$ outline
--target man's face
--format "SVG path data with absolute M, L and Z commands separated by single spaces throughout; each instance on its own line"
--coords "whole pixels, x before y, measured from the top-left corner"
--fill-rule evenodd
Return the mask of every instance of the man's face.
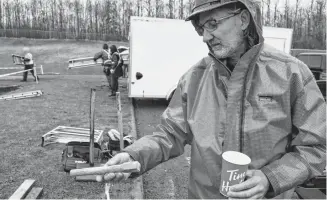
M 240 14 L 233 15 L 233 11 L 229 9 L 219 8 L 211 11 L 206 12 L 199 14 L 199 22 L 198 22 L 200 26 L 205 24 L 210 26 L 209 22 L 210 23 L 216 24 L 212 21 L 216 20 L 218 27 L 214 30 L 206 29 L 206 25 L 203 29 L 204 30 L 203 35 L 203 42 L 208 43 L 217 58 L 222 59 L 230 57 L 237 52 L 241 44 L 244 42 L 243 37 L 243 33 L 241 27 L 241 23 Z

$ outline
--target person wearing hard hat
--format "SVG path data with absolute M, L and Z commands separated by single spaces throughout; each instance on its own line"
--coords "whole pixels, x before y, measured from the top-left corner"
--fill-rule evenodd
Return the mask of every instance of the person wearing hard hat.
M 33 57 L 32 55 L 29 48 L 28 47 L 24 47 L 23 49 L 24 55 L 23 60 L 24 66 L 24 70 L 30 70 L 30 71 L 33 76 L 35 81 L 40 79 L 37 77 L 39 76 L 35 76 L 34 69 L 33 71 L 34 65 Z M 23 79 L 20 81 L 25 82 L 27 81 L 28 74 L 28 71 L 24 71 L 26 72 L 23 72 Z
M 309 68 L 301 61 L 264 43 L 261 20 L 260 1 L 256 0 L 195 0 L 195 5 L 190 16 L 185 20 L 190 20 L 198 33 L 209 48 L 209 55 L 201 60 L 182 76 L 170 103 L 165 111 L 155 133 L 141 138 L 108 161 L 107 165 L 114 165 L 137 160 L 141 166 L 141 172 L 132 176 L 137 176 L 174 157 L 182 155 L 186 144 L 191 145 L 191 160 L 188 198 L 215 199 L 227 198 L 219 193 L 222 165 L 222 153 L 228 151 L 237 151 L 248 155 L 251 159 L 248 172 L 245 181 L 230 188 L 227 196 L 232 199 L 245 198 L 255 199 L 268 198 L 290 199 L 296 198 L 295 187 L 322 173 L 326 165 L 326 106 L 322 95 Z M 98 181 L 118 181 L 132 175 L 128 173 L 110 173 L 98 177 Z

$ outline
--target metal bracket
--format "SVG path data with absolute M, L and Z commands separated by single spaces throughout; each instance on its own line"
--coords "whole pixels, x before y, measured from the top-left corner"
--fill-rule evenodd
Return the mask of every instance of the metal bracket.
M 42 136 L 42 141 L 41 145 L 42 147 L 52 143 L 61 143 L 65 144 L 71 141 L 88 142 L 90 141 L 90 129 L 83 128 L 69 127 L 63 126 L 59 126 L 54 129 L 50 131 Z M 94 142 L 100 144 L 103 140 L 103 130 L 94 130 Z
M 68 62 L 68 69 L 77 68 L 90 67 L 95 66 L 101 64 L 102 64 L 102 60 L 100 60 L 96 62 L 94 62 L 93 57 L 84 57 L 86 58 L 82 58 L 70 59 Z
M 40 96 L 44 93 L 40 90 L 35 90 L 37 91 L 32 91 L 20 93 L 11 94 L 7 95 L 0 96 L 0 100 L 6 100 L 19 99 L 33 97 Z

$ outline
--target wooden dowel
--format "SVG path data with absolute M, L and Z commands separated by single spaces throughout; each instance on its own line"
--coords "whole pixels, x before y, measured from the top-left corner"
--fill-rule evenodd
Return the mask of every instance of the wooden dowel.
M 123 133 L 123 124 L 121 108 L 121 99 L 120 92 L 116 92 L 117 107 L 118 123 L 118 130 L 120 134 L 120 150 L 121 152 L 124 148 Z
M 93 87 L 91 90 L 90 108 L 90 147 L 89 154 L 90 152 L 89 159 L 90 166 L 94 166 L 94 122 L 95 104 L 95 90 Z
M 108 173 L 115 173 L 120 172 L 125 173 L 140 172 L 140 163 L 136 161 L 131 162 L 125 163 L 124 163 L 120 165 L 107 166 L 99 167 L 94 167 L 78 169 L 72 169 L 70 172 L 70 176 L 74 176 L 93 175 L 102 175 Z

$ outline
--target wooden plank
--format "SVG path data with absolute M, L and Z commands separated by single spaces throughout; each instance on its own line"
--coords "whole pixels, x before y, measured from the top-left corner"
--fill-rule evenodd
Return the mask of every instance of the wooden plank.
M 121 152 L 124 148 L 123 133 L 123 124 L 121 108 L 121 101 L 120 92 L 116 92 L 117 107 L 118 123 L 118 130 L 120 134 L 120 150 Z
M 326 199 L 326 195 L 318 189 L 312 188 L 308 189 L 310 188 L 297 187 L 299 188 L 296 188 L 296 192 L 300 197 L 302 199 Z
M 96 180 L 96 176 L 98 175 L 86 175 L 84 176 L 77 176 L 75 177 L 75 181 L 84 182 L 97 182 Z
M 102 175 L 108 173 L 115 173 L 120 172 L 125 173 L 140 172 L 140 163 L 136 161 L 132 161 L 134 162 L 128 162 L 118 165 L 107 166 L 93 167 L 82 168 L 78 169 L 74 169 L 70 170 L 70 176 L 75 176 L 94 175 Z
M 96 182 L 96 175 L 83 175 L 81 176 L 76 176 L 75 179 L 76 181 L 87 182 Z M 89 168 L 90 166 L 90 164 L 88 163 L 76 163 L 76 168 L 78 169 Z M 105 164 L 99 163 L 94 163 L 94 167 L 99 167 L 104 165 Z
M 93 87 L 91 90 L 90 107 L 90 134 L 89 139 L 90 137 L 89 155 L 89 160 L 90 166 L 94 166 L 94 126 L 95 108 L 95 103 L 96 91 Z
M 35 180 L 29 179 L 28 179 L 24 181 L 20 186 L 9 199 L 23 199 L 31 189 L 35 182 Z
M 27 199 L 38 199 L 42 196 L 43 190 L 43 188 L 37 187 L 33 187 L 26 197 L 24 198 Z

